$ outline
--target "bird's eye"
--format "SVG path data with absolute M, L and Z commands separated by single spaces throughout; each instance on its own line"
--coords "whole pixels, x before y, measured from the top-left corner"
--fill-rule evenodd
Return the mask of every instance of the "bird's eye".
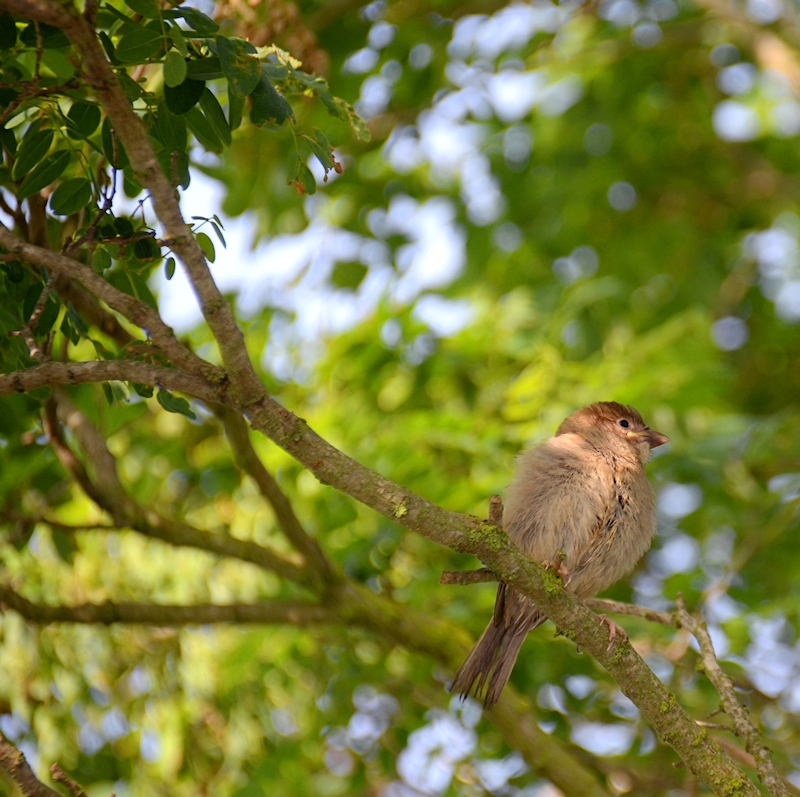
M 628 420 L 626 419 L 622 419 L 618 421 L 618 424 L 624 428 L 629 428 L 630 424 Z

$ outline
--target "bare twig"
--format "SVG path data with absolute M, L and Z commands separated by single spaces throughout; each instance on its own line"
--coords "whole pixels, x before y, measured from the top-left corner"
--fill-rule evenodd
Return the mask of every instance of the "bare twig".
M 82 787 L 65 773 L 56 762 L 50 768 L 53 780 L 64 785 L 73 797 L 87 797 Z
M 633 604 L 604 599 L 590 599 L 585 601 L 586 605 L 594 610 L 616 614 L 640 617 L 649 621 L 673 627 L 677 625 L 676 618 L 673 613 L 663 612 Z
M 746 709 L 740 704 L 735 695 L 733 682 L 720 666 L 716 657 L 712 641 L 704 621 L 696 619 L 688 611 L 683 597 L 679 594 L 676 599 L 678 620 L 683 627 L 695 636 L 700 647 L 702 660 L 705 672 L 719 694 L 723 709 L 732 722 L 734 732 L 743 740 L 747 752 L 753 759 L 753 764 L 758 774 L 759 779 L 774 797 L 788 797 L 789 793 L 782 778 L 775 769 L 770 750 L 764 743 L 760 734 L 750 720 Z

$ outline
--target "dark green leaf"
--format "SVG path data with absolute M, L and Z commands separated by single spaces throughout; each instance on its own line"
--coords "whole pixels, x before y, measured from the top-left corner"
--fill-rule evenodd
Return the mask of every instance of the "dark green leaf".
M 190 60 L 187 64 L 187 73 L 188 77 L 198 80 L 211 80 L 223 77 L 223 73 L 220 60 L 217 56 L 211 56 L 209 57 Z
M 60 559 L 69 565 L 73 564 L 74 559 L 74 555 L 78 547 L 74 536 L 58 530 L 54 529 L 51 530 L 53 545 Z
M 154 390 L 153 386 L 145 385 L 133 382 L 128 382 L 129 387 L 138 395 L 144 398 L 150 398 L 154 395 Z
M 287 78 L 289 74 L 288 70 L 286 67 L 271 63 L 267 61 L 262 63 L 262 70 L 273 83 L 283 83 Z
M 213 263 L 215 260 L 215 248 L 209 236 L 202 232 L 198 232 L 195 237 L 198 244 L 204 253 L 209 262 Z
M 76 213 L 87 205 L 92 200 L 92 187 L 90 181 L 84 178 L 73 178 L 63 182 L 53 193 L 50 200 L 50 210 L 59 215 L 68 215 Z
M 181 84 L 185 79 L 187 75 L 187 67 L 185 59 L 177 52 L 171 51 L 166 54 L 163 66 L 164 83 L 170 87 L 175 87 Z
M 205 87 L 205 82 L 187 77 L 179 86 L 174 87 L 164 86 L 164 98 L 167 106 L 172 113 L 180 115 L 184 114 L 196 105 L 200 98 Z
M 67 313 L 63 318 L 60 327 L 61 332 L 73 345 L 77 345 L 80 340 L 80 335 L 71 324 L 69 315 Z
M 231 92 L 228 96 L 229 122 L 232 131 L 237 129 L 240 127 L 242 120 L 242 115 L 245 102 L 245 98 L 242 98 Z
M 90 136 L 96 131 L 101 119 L 101 112 L 98 106 L 87 102 L 77 101 L 72 104 L 66 118 L 72 123 L 75 131 L 85 138 Z M 76 137 L 73 131 L 68 129 L 68 133 L 74 138 Z
M 225 118 L 224 113 L 217 99 L 209 89 L 205 88 L 200 100 L 200 104 L 206 118 L 214 131 L 224 144 L 229 146 L 232 141 L 230 126 Z
M 61 306 L 59 301 L 52 295 L 47 301 L 36 328 L 36 337 L 43 337 L 49 333 L 59 314 Z
M 129 161 L 123 145 L 112 128 L 110 120 L 106 117 L 103 122 L 101 133 L 101 141 L 104 153 L 107 159 L 112 166 L 117 169 L 123 169 L 128 165 Z
M 135 232 L 134 227 L 130 219 L 123 217 L 118 217 L 113 220 L 113 225 L 117 235 L 123 238 L 128 238 L 133 236 Z
M 207 119 L 198 107 L 191 109 L 184 115 L 189 128 L 200 143 L 207 151 L 221 153 L 224 147 L 223 142 Z
M 122 63 L 142 63 L 157 56 L 161 51 L 164 45 L 164 39 L 161 32 L 147 28 L 126 32 L 118 42 L 116 49 L 116 56 Z
M 166 260 L 165 267 L 165 271 L 166 279 L 171 280 L 174 275 L 175 271 L 176 262 L 174 257 L 170 257 Z
M 119 64 L 119 60 L 116 56 L 115 49 L 112 41 L 108 34 L 104 31 L 99 31 L 99 37 L 107 56 L 113 65 Z
M 250 114 L 251 121 L 257 125 L 268 124 L 280 126 L 288 119 L 293 117 L 292 108 L 288 102 L 275 88 L 266 75 L 262 74 L 260 81 L 249 97 L 251 109 Z
M 191 409 L 187 400 L 180 397 L 175 396 L 168 391 L 160 388 L 156 396 L 158 402 L 166 411 L 183 415 L 194 420 L 197 416 Z
M 368 270 L 362 263 L 356 262 L 340 262 L 335 265 L 330 278 L 331 283 L 337 288 L 355 291 L 364 279 Z
M 188 56 L 189 50 L 186 39 L 181 29 L 176 24 L 169 27 L 169 35 L 177 51 L 184 57 Z
M 149 237 L 135 241 L 134 248 L 134 254 L 137 260 L 143 263 L 153 262 L 161 258 L 161 251 L 159 246 L 155 239 Z
M 16 138 L 13 131 L 4 127 L 0 127 L 0 145 L 13 157 L 15 157 L 17 152 L 17 145 Z M 7 101 L 6 106 L 12 101 Z M 0 101 L 0 106 L 3 104 L 1 99 Z
M 241 39 L 217 36 L 215 40 L 222 68 L 232 92 L 242 97 L 249 96 L 259 83 L 261 76 L 261 69 L 259 61 L 251 53 L 251 47 L 248 47 L 248 43 Z
M 22 317 L 25 322 L 28 322 L 38 300 L 42 293 L 44 288 L 44 284 L 40 282 L 36 282 L 29 287 L 23 302 L 22 313 Z
M 25 277 L 26 271 L 21 262 L 17 260 L 13 260 L 0 264 L 7 280 L 13 284 L 21 283 Z
M 185 150 L 187 142 L 187 125 L 183 116 L 179 116 L 169 111 L 165 101 L 161 100 L 157 105 L 155 130 L 156 136 L 165 149 L 181 151 Z
M 18 149 L 17 159 L 12 170 L 12 179 L 18 180 L 31 171 L 45 156 L 49 150 L 54 136 L 54 131 L 49 129 L 36 132 L 32 135 L 26 135 Z
M 0 15 L 0 49 L 12 49 L 16 43 L 18 33 L 16 25 L 10 15 L 6 11 Z
M 160 10 L 156 0 L 125 0 L 126 5 L 135 12 L 145 17 L 152 19 L 158 19 L 160 15 Z
M 192 8 L 182 8 L 176 9 L 176 13 L 184 19 L 191 29 L 200 34 L 211 34 L 216 33 L 219 29 L 219 25 L 212 19 L 203 13 Z
M 212 221 L 211 224 L 224 248 L 226 248 L 226 242 L 221 230 L 220 225 L 216 222 Z
M 54 49 L 68 47 L 70 43 L 68 38 L 61 29 L 43 23 L 39 23 L 39 31 L 41 36 L 43 49 Z M 22 32 L 20 39 L 26 46 L 33 48 L 37 48 L 37 40 L 36 25 L 31 22 Z
M 82 318 L 74 307 L 71 302 L 68 302 L 67 307 L 68 315 L 71 323 L 77 333 L 83 336 L 88 335 L 88 328 Z
M 54 153 L 43 160 L 22 182 L 17 192 L 17 199 L 21 200 L 41 190 L 54 182 L 63 172 L 67 167 L 72 157 L 70 152 L 62 150 Z

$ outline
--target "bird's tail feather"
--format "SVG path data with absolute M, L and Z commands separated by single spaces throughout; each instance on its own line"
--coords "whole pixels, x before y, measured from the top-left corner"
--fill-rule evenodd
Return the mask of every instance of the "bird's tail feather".
M 538 613 L 522 623 L 506 624 L 499 624 L 492 620 L 457 672 L 450 690 L 465 697 L 470 694 L 479 698 L 483 693 L 483 701 L 486 708 L 491 708 L 497 701 L 509 678 L 519 653 L 521 646 L 529 631 L 546 621 L 545 616 Z

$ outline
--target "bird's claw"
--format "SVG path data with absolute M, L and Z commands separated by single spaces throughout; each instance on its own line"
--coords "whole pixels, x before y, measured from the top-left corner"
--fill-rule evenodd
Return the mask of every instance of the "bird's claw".
M 563 564 L 564 556 L 564 551 L 559 550 L 554 560 L 547 560 L 543 562 L 543 567 L 548 570 L 551 570 L 561 577 L 564 582 L 566 582 L 570 575 L 569 569 Z
M 624 629 L 620 626 L 606 618 L 605 614 L 601 614 L 599 617 L 599 621 L 601 625 L 607 625 L 609 632 L 609 644 L 606 652 L 610 652 L 618 635 L 624 640 L 627 640 L 627 635 Z

